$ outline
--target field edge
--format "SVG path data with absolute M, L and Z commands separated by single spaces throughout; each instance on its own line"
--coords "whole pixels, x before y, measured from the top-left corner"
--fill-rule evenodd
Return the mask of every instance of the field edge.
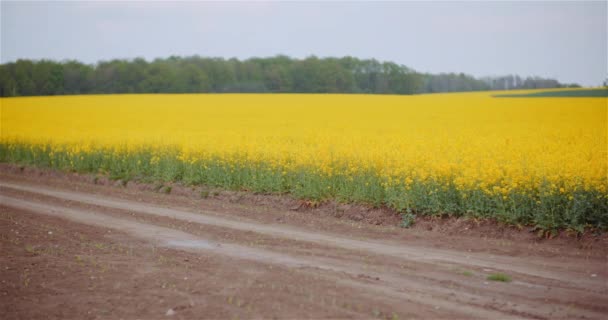
M 408 218 L 410 223 L 404 228 L 404 214 L 386 206 L 377 207 L 361 203 L 347 203 L 332 199 L 321 201 L 311 201 L 298 198 L 291 194 L 278 194 L 241 190 L 232 190 L 215 186 L 201 185 L 186 185 L 181 182 L 148 181 L 135 178 L 127 180 L 112 178 L 109 174 L 85 173 L 24 164 L 0 162 L 0 176 L 11 177 L 24 177 L 28 179 L 50 179 L 59 183 L 80 184 L 93 187 L 97 186 L 113 189 L 123 189 L 128 192 L 146 192 L 169 198 L 176 197 L 197 201 L 214 200 L 234 205 L 260 207 L 273 211 L 284 212 L 294 212 L 316 216 L 325 216 L 349 223 L 416 231 L 421 230 L 456 236 L 478 237 L 486 239 L 505 240 L 519 240 L 535 242 L 542 241 L 578 242 L 582 243 L 608 238 L 608 233 L 599 228 L 586 228 L 581 232 L 566 228 L 549 230 L 541 229 L 535 226 L 509 224 L 493 218 L 483 217 L 457 216 L 445 214 L 425 215 L 414 215 Z

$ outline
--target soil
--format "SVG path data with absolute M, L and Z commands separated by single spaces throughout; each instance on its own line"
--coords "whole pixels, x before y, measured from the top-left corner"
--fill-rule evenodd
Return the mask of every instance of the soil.
M 71 318 L 85 319 L 106 318 L 142 319 L 237 318 L 378 318 L 382 319 L 431 318 L 606 318 L 608 314 L 608 237 L 604 234 L 569 235 L 565 233 L 551 239 L 539 238 L 527 228 L 507 227 L 492 221 L 448 218 L 418 218 L 413 228 L 399 228 L 400 216 L 388 209 L 330 202 L 315 206 L 290 197 L 218 190 L 172 184 L 168 194 L 166 185 L 111 181 L 106 178 L 5 164 L 0 164 L 0 311 L 4 319 Z M 497 273 L 507 274 L 512 282 L 488 281 L 488 276 Z

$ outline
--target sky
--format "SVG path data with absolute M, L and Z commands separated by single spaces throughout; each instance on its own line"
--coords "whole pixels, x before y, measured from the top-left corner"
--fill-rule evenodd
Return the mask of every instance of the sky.
M 391 61 L 402 64 L 421 72 L 462 72 L 478 76 L 513 74 L 550 77 L 566 83 L 574 82 L 587 86 L 599 86 L 608 75 L 608 1 L 536 2 L 322 2 L 121 2 L 99 1 L 63 2 L 49 1 L 29 2 L 0 0 L 0 62 L 4 63 L 21 59 L 74 59 L 88 63 L 95 63 L 101 60 L 142 57 L 148 60 L 172 55 L 189 56 L 194 55 L 242 59 L 282 54 L 297 58 L 310 56 L 350 56 Z

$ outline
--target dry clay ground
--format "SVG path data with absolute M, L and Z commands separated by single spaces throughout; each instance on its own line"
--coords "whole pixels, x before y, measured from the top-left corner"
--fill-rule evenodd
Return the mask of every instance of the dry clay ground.
M 474 318 L 497 319 L 524 318 L 568 318 L 606 319 L 608 315 L 608 238 L 604 235 L 587 235 L 581 239 L 565 236 L 541 241 L 528 231 L 463 219 L 420 220 L 416 227 L 408 229 L 397 228 L 398 218 L 386 210 L 334 204 L 311 210 L 302 203 L 282 197 L 211 191 L 175 186 L 171 188 L 133 183 L 123 184 L 86 176 L 1 164 L 0 170 L 0 313 L 4 319 L 70 318 L 83 319 L 108 318 L 112 319 L 271 318 L 370 318 L 393 319 L 426 318 Z M 502 272 L 512 278 L 511 282 L 490 281 L 487 276 Z

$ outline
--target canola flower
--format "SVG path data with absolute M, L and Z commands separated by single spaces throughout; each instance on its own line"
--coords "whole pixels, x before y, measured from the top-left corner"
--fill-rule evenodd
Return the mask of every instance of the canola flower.
M 1 99 L 1 118 L 0 159 L 89 172 L 106 172 L 118 176 L 145 177 L 268 192 L 288 192 L 301 197 L 318 199 L 335 198 L 389 206 L 401 211 L 478 215 L 495 217 L 509 222 L 535 224 L 543 228 L 598 226 L 608 226 L 607 136 L 608 108 L 606 98 L 494 98 L 491 92 L 476 93 L 436 94 L 411 96 L 260 94 L 111 95 L 9 98 Z

